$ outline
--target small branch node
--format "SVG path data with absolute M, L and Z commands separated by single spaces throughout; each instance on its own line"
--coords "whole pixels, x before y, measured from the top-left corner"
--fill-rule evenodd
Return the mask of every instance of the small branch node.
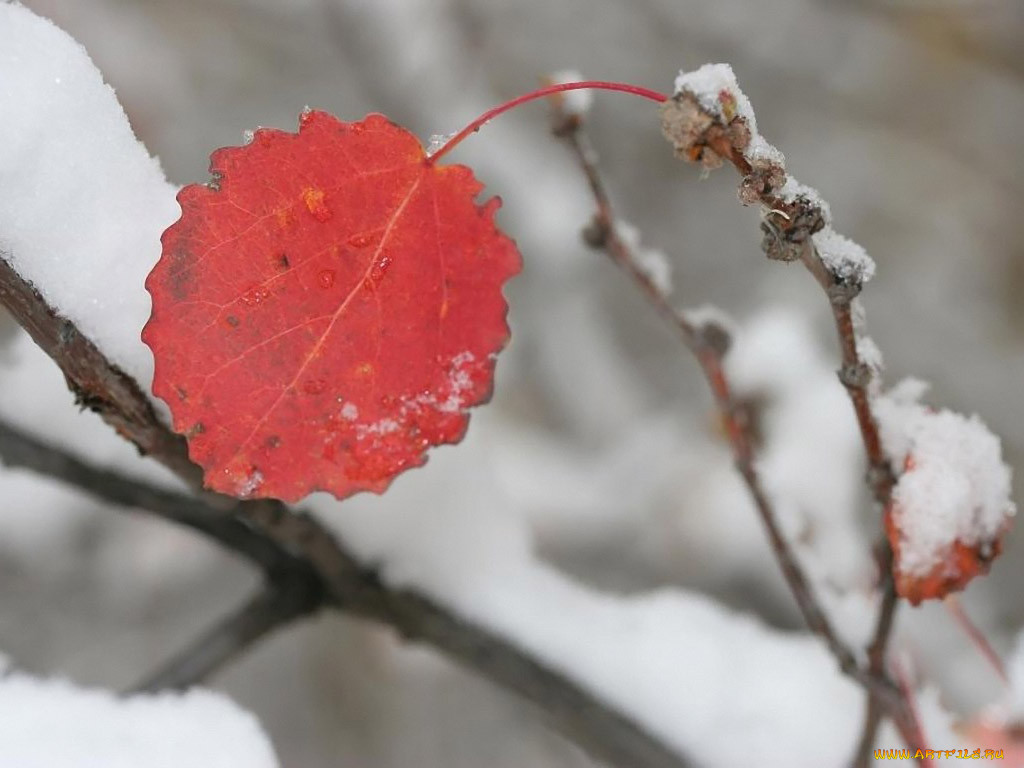
M 838 280 L 826 288 L 826 293 L 830 302 L 834 306 L 838 306 L 847 305 L 861 293 L 862 289 L 862 284 L 857 281 L 847 281 Z
M 594 250 L 602 250 L 607 246 L 611 233 L 611 228 L 607 218 L 598 213 L 593 216 L 591 220 L 581 231 L 581 237 L 584 243 Z
M 840 382 L 847 388 L 853 390 L 863 390 L 871 382 L 872 372 L 871 367 L 862 362 L 858 361 L 857 362 L 843 365 L 837 373 Z

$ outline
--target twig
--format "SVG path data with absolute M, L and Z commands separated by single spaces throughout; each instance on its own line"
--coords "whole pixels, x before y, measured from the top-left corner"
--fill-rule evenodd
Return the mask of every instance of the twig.
M 943 602 L 955 621 L 967 635 L 978 651 L 1005 685 L 1009 685 L 1009 677 L 1005 666 L 1001 658 L 978 626 L 974 623 L 966 612 L 958 598 L 954 594 L 950 594 L 945 597 Z
M 225 664 L 274 630 L 316 610 L 321 605 L 320 594 L 308 589 L 304 580 L 282 579 L 265 587 L 240 609 L 209 629 L 155 672 L 130 689 L 129 693 L 151 693 L 163 690 L 184 690 L 203 681 Z
M 734 460 L 768 534 L 773 552 L 808 627 L 822 638 L 844 672 L 869 686 L 879 687 L 861 673 L 854 655 L 838 636 L 816 598 L 812 587 L 780 527 L 771 501 L 765 492 L 755 465 L 755 456 L 747 410 L 734 399 L 723 364 L 723 356 L 728 346 L 727 332 L 718 326 L 705 323 L 698 327 L 685 314 L 674 307 L 640 264 L 633 250 L 619 235 L 611 202 L 597 165 L 596 154 L 583 130 L 580 116 L 565 112 L 558 100 L 552 99 L 555 118 L 554 131 L 557 136 L 564 138 L 572 149 L 586 178 L 597 208 L 594 218 L 585 235 L 588 243 L 605 251 L 639 286 L 652 306 L 671 323 L 699 363 L 724 421 Z M 895 695 L 895 689 L 890 689 L 888 695 Z
M 227 516 L 265 540 L 277 559 L 302 563 L 284 567 L 312 573 L 329 606 L 389 625 L 405 638 L 426 642 L 458 663 L 531 702 L 550 725 L 600 761 L 632 768 L 686 768 L 688 761 L 629 718 L 608 706 L 571 680 L 495 634 L 458 617 L 437 604 L 413 592 L 392 589 L 383 584 L 374 571 L 364 568 L 316 519 L 271 500 L 241 502 L 205 493 L 197 502 L 208 506 L 210 517 Z M 184 438 L 169 431 L 158 418 L 137 384 L 113 366 L 72 324 L 59 316 L 0 256 L 0 303 L 8 307 L 16 319 L 61 368 L 82 404 L 92 408 L 136 445 L 144 455 L 150 455 L 196 486 L 201 473 L 188 462 Z M 220 543 L 236 549 L 234 538 L 221 536 Z M 78 476 L 68 472 L 62 479 L 74 482 Z M 96 494 L 95 483 L 80 486 Z M 168 510 L 163 507 L 149 510 L 162 515 Z M 181 516 L 167 515 L 169 519 L 185 523 Z M 136 495 L 130 503 L 135 504 L 143 497 Z
M 868 391 L 873 372 L 859 354 L 852 304 L 862 288 L 859 281 L 842 279 L 827 268 L 810 237 L 826 224 L 820 204 L 804 194 L 785 199 L 777 191 L 786 177 L 784 166 L 771 159 L 760 161 L 756 167 L 743 153 L 752 138 L 744 117 L 733 115 L 728 119 L 703 107 L 694 95 L 684 92 L 677 94 L 662 107 L 663 129 L 681 157 L 713 167 L 726 160 L 741 174 L 740 197 L 744 203 L 759 203 L 772 219 L 761 224 L 765 234 L 764 249 L 770 258 L 801 261 L 823 289 L 831 307 L 841 350 L 840 380 L 848 392 L 859 427 L 868 463 L 868 482 L 879 505 L 884 508 L 889 501 L 896 479 L 886 457 Z M 880 587 L 883 598 L 874 636 L 869 649 L 869 668 L 862 673 L 867 679 L 886 682 L 884 686 L 868 685 L 868 693 L 893 720 L 910 747 L 922 747 L 921 736 L 904 695 L 892 696 L 893 684 L 884 667 L 885 652 L 897 604 L 892 578 L 892 552 L 884 538 L 880 546 Z M 873 742 L 880 718 L 876 708 L 868 705 L 864 729 L 854 760 L 860 759 L 864 743 Z
M 61 368 L 78 404 L 97 413 L 120 434 L 137 446 L 143 454 L 151 456 L 196 488 L 201 483 L 201 471 L 188 460 L 184 441 L 166 429 L 157 417 L 149 400 L 143 395 L 136 382 L 107 360 L 74 324 L 59 316 L 45 303 L 37 291 L 14 271 L 0 252 L 0 305 L 6 306 L 14 318 Z
M 893 553 L 887 538 L 883 534 L 876 549 L 880 578 L 879 589 L 881 593 L 881 601 L 874 631 L 867 650 L 868 664 L 868 673 L 874 677 L 887 677 L 886 660 L 886 653 L 898 603 L 892 571 L 893 563 Z M 855 750 L 851 764 L 852 768 L 868 768 L 872 763 L 872 751 L 884 714 L 882 703 L 873 696 L 867 695 L 865 705 L 865 712 L 861 735 Z
M 302 563 L 245 522 L 240 515 L 212 507 L 202 499 L 169 491 L 87 464 L 64 450 L 49 446 L 0 420 L 0 462 L 14 468 L 24 468 L 78 488 L 92 496 L 119 506 L 135 508 L 154 514 L 168 521 L 191 528 L 218 543 L 227 551 L 243 556 L 268 573 L 293 570 Z
M 888 545 L 879 554 L 879 565 L 883 578 L 880 584 L 881 602 L 874 632 L 868 648 L 868 674 L 877 677 L 888 676 L 885 664 L 887 642 L 890 636 L 897 599 L 894 582 L 891 575 L 892 561 L 892 550 Z M 882 704 L 875 696 L 867 695 L 865 703 L 865 710 L 863 727 L 851 763 L 852 768 L 868 768 L 873 762 L 872 752 L 884 714 Z

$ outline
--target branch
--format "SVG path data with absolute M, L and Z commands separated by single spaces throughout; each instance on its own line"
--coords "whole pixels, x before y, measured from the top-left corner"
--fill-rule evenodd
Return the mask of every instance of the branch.
M 77 488 L 98 499 L 120 506 L 140 509 L 174 523 L 191 528 L 219 544 L 227 551 L 242 556 L 269 573 L 290 571 L 299 567 L 301 562 L 245 522 L 237 512 L 215 508 L 200 498 L 169 491 L 87 464 L 66 451 L 49 446 L 0 420 L 0 461 L 10 467 L 27 469 Z
M 164 690 L 184 690 L 203 681 L 233 658 L 275 630 L 319 608 L 321 604 L 320 594 L 310 591 L 303 580 L 290 579 L 267 585 L 239 610 L 215 625 L 152 674 L 131 689 L 129 693 L 153 693 Z
M 553 128 L 556 135 L 565 139 L 571 148 L 586 178 L 597 208 L 593 221 L 584 234 L 588 243 L 601 249 L 630 276 L 656 310 L 671 323 L 700 365 L 725 424 L 735 463 L 766 529 L 773 552 L 808 627 L 822 638 L 844 672 L 869 686 L 875 684 L 861 674 L 854 655 L 838 636 L 815 596 L 813 588 L 781 529 L 772 503 L 764 489 L 755 464 L 754 441 L 751 436 L 748 410 L 733 397 L 723 362 L 729 343 L 728 332 L 719 325 L 707 322 L 697 325 L 682 311 L 676 309 L 643 267 L 633 250 L 619 234 L 609 196 L 597 165 L 596 154 L 583 130 L 581 116 L 564 111 L 561 99 L 552 99 L 555 120 Z
M 231 519 L 231 534 L 216 538 L 220 543 L 254 559 L 238 547 L 235 534 L 244 527 L 265 541 L 272 558 L 291 575 L 314 574 L 316 587 L 330 606 L 389 625 L 407 639 L 426 642 L 458 663 L 533 703 L 550 725 L 600 761 L 629 768 L 686 768 L 687 761 L 628 717 L 609 707 L 576 683 L 488 630 L 465 621 L 420 594 L 386 587 L 374 571 L 364 568 L 316 519 L 273 500 L 238 501 L 208 493 L 189 502 L 207 506 L 209 517 Z M 80 403 L 95 410 L 146 455 L 152 456 L 197 488 L 202 473 L 188 461 L 185 439 L 171 432 L 158 418 L 137 384 L 109 362 L 71 323 L 61 317 L 0 257 L 0 303 L 8 307 L 16 319 L 63 370 Z M 101 469 L 90 472 L 66 472 L 58 477 L 94 494 L 105 494 L 96 487 Z M 149 511 L 213 536 L 210 526 L 171 512 L 165 504 L 148 504 Z M 122 503 L 136 504 L 161 497 L 156 491 L 148 494 L 136 493 Z M 268 577 L 282 578 L 282 572 L 269 570 Z M 191 511 L 207 515 L 198 505 Z
M 74 324 L 59 316 L 45 302 L 36 290 L 16 273 L 0 252 L 0 301 L 40 347 L 56 362 L 63 372 L 78 404 L 97 413 L 120 434 L 134 444 L 145 455 L 149 455 L 169 468 L 193 487 L 201 485 L 200 469 L 189 461 L 183 440 L 166 429 L 157 417 L 150 401 L 143 395 L 136 382 L 107 360 L 91 341 L 81 334 Z
M 868 663 L 868 673 L 877 677 L 887 676 L 886 663 L 886 651 L 894 620 L 897 598 L 892 572 L 893 562 L 893 553 L 888 541 L 883 534 L 880 539 L 877 555 L 880 577 L 881 600 L 875 630 L 867 649 Z M 866 701 L 863 727 L 851 764 L 853 768 L 868 768 L 872 763 L 873 757 L 872 752 L 884 714 L 883 708 L 877 698 L 869 695 Z
M 856 416 L 868 463 L 868 482 L 878 503 L 883 509 L 888 505 L 896 479 L 886 457 L 868 393 L 874 372 L 862 358 L 854 315 L 854 303 L 863 286 L 863 274 L 842 274 L 826 264 L 811 237 L 826 227 L 828 215 L 823 202 L 788 176 L 777 151 L 761 139 L 741 111 L 735 94 L 726 89 L 714 93 L 715 109 L 702 105 L 699 95 L 683 89 L 662 106 L 663 134 L 674 144 L 677 155 L 692 162 L 701 162 L 708 170 L 729 161 L 742 177 L 738 193 L 743 204 L 760 204 L 764 213 L 762 246 L 769 258 L 784 261 L 800 260 L 822 288 L 831 307 L 841 350 L 839 378 L 847 391 Z M 862 675 L 869 681 L 868 692 L 891 717 L 910 747 L 923 747 L 923 739 L 908 702 L 885 672 L 885 652 L 897 603 L 892 578 L 892 553 L 884 537 L 879 549 L 882 602 L 874 636 L 869 649 L 869 667 Z M 870 704 L 858 753 L 858 758 L 865 742 L 872 741 L 881 717 Z M 761 141 L 759 154 L 753 153 L 755 139 Z M 782 191 L 790 181 L 793 189 L 786 195 Z

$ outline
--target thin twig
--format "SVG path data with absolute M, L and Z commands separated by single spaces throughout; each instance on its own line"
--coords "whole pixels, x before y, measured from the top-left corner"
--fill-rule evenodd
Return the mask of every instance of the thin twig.
M 239 501 L 203 492 L 197 502 L 207 505 L 210 517 L 227 516 L 265 540 L 289 574 L 302 576 L 305 571 L 315 575 L 315 587 L 331 607 L 389 625 L 403 637 L 429 644 L 458 663 L 531 702 L 549 725 L 599 760 L 611 765 L 641 768 L 686 768 L 688 761 L 627 716 L 610 707 L 570 679 L 494 633 L 462 619 L 427 598 L 406 590 L 395 590 L 384 584 L 373 570 L 364 567 L 316 519 L 272 500 Z M 184 438 L 171 432 L 158 418 L 136 382 L 112 365 L 72 324 L 57 314 L 31 285 L 22 279 L 0 254 L 0 301 L 64 372 L 80 403 L 94 410 L 139 448 L 197 487 L 201 472 L 188 461 Z M 224 535 L 216 540 L 237 550 L 234 537 Z M 62 480 L 78 483 L 84 476 L 66 472 Z M 79 485 L 89 493 L 100 493 L 94 483 L 84 482 Z M 162 516 L 169 510 L 155 503 L 150 511 Z M 191 525 L 181 515 L 166 514 L 170 520 Z M 157 496 L 136 494 L 128 504 Z M 210 530 L 193 524 L 195 529 L 214 537 Z
M 697 328 L 684 313 L 675 308 L 640 264 L 636 254 L 618 233 L 615 215 L 596 161 L 596 154 L 583 130 L 581 116 L 565 112 L 559 100 L 552 99 L 555 120 L 554 133 L 567 141 L 585 175 L 597 209 L 593 220 L 586 233 L 587 242 L 603 249 L 639 286 L 652 306 L 671 323 L 699 363 L 724 421 L 734 460 L 768 534 L 773 552 L 808 627 L 822 638 L 844 672 L 867 685 L 876 686 L 875 682 L 862 675 L 854 655 L 836 633 L 814 594 L 814 590 L 781 529 L 772 503 L 764 489 L 755 464 L 754 442 L 751 436 L 747 410 L 733 397 L 722 360 L 728 344 L 724 329 L 705 325 Z
M 945 606 L 956 622 L 965 633 L 981 655 L 1005 685 L 1009 685 L 1009 678 L 1004 662 L 980 628 L 974 623 L 966 612 L 957 596 L 949 593 L 943 600 Z
M 887 540 L 883 534 L 876 550 L 877 554 L 876 558 L 880 575 L 879 589 L 881 593 L 881 601 L 878 612 L 875 629 L 867 649 L 868 665 L 868 674 L 877 677 L 887 677 L 886 660 L 887 647 L 895 617 L 895 610 L 898 603 L 892 571 L 893 561 L 893 552 Z M 878 731 L 884 716 L 884 709 L 881 702 L 869 694 L 866 698 L 864 719 L 861 734 L 851 762 L 852 768 L 868 768 L 873 762 L 872 750 L 876 741 Z
M 269 584 L 240 609 L 204 632 L 199 638 L 179 652 L 156 671 L 130 689 L 129 693 L 152 693 L 164 690 L 184 690 L 202 682 L 224 665 L 273 631 L 313 611 L 322 604 L 318 594 L 310 591 L 303 580 L 279 580 L 278 583 Z
M 882 574 L 888 574 L 890 578 L 883 578 L 880 584 L 881 594 L 881 602 L 874 632 L 868 647 L 868 673 L 873 676 L 880 677 L 889 675 L 885 664 L 887 643 L 890 636 L 897 600 L 894 582 L 891 576 L 891 567 L 892 549 L 887 546 L 880 552 L 879 563 Z M 864 720 L 860 737 L 856 746 L 851 764 L 852 768 L 868 768 L 872 763 L 873 757 L 872 753 L 877 737 L 877 733 L 884 716 L 884 710 L 880 700 L 870 694 L 866 696 Z
M 868 481 L 877 502 L 884 509 L 888 504 L 896 480 L 884 451 L 877 422 L 872 409 L 868 389 L 873 374 L 859 353 L 852 305 L 862 285 L 844 282 L 827 269 L 810 236 L 825 224 L 823 211 L 807 196 L 785 199 L 775 191 L 785 176 L 785 168 L 770 160 L 756 168 L 743 152 L 751 137 L 743 117 L 733 117 L 728 121 L 703 107 L 694 95 L 680 92 L 662 107 L 664 130 L 679 155 L 692 161 L 701 160 L 713 166 L 727 160 L 742 177 L 740 198 L 746 203 L 757 202 L 773 217 L 762 226 L 767 230 L 766 251 L 770 257 L 788 260 L 799 258 L 821 287 L 831 307 L 841 351 L 840 380 L 848 392 L 859 427 L 868 463 Z M 879 706 L 890 716 L 911 748 L 923 747 L 921 735 L 904 694 L 892 695 L 894 686 L 883 665 L 897 603 L 892 580 L 892 555 L 887 540 L 880 544 L 880 587 L 883 597 L 875 633 L 869 649 L 869 665 L 862 675 L 885 685 L 868 685 L 868 695 L 879 699 Z M 875 708 L 868 705 L 863 733 L 854 760 L 860 759 L 864 743 L 872 742 L 880 719 Z
M 60 316 L 46 304 L 37 291 L 17 274 L 0 253 L 0 301 L 33 339 L 61 368 L 78 404 L 97 413 L 121 435 L 137 446 L 143 454 L 151 456 L 169 468 L 191 486 L 198 487 L 201 480 L 200 469 L 189 461 L 183 441 L 167 429 L 158 419 L 150 402 L 143 394 L 134 380 L 107 360 L 91 341 L 81 334 L 74 324 Z

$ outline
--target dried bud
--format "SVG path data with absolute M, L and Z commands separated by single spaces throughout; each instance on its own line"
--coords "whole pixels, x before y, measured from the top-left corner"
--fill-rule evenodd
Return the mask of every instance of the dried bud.
M 721 324 L 712 320 L 707 320 L 694 328 L 695 340 L 699 347 L 710 349 L 718 358 L 722 358 L 726 355 L 732 344 L 732 337 L 728 329 Z
M 565 111 L 561 109 L 553 110 L 551 128 L 553 135 L 559 138 L 566 138 L 571 136 L 577 132 L 581 126 L 582 122 L 581 115 L 574 113 Z
M 661 106 L 662 129 L 663 134 L 674 146 L 676 155 L 690 162 L 700 162 L 705 168 L 712 169 L 722 166 L 722 158 L 707 145 L 707 132 L 716 125 L 715 119 L 704 110 L 693 95 L 687 92 L 680 92 Z
M 752 135 L 746 120 L 741 117 L 736 117 L 730 121 L 726 127 L 726 135 L 731 145 L 741 153 L 745 152 L 751 143 Z
M 810 237 L 824 227 L 826 223 L 821 207 L 809 199 L 801 196 L 795 199 L 785 212 L 771 211 L 762 221 L 762 248 L 770 259 L 782 261 L 794 261 L 800 259 Z
M 585 244 L 594 249 L 601 249 L 605 247 L 610 233 L 607 225 L 604 219 L 598 215 L 594 215 L 590 222 L 581 230 L 581 236 Z
M 786 182 L 786 171 L 781 165 L 767 161 L 759 160 L 754 162 L 750 173 L 741 180 L 737 193 L 740 200 L 744 205 L 751 205 L 761 201 L 764 197 L 775 193 Z

